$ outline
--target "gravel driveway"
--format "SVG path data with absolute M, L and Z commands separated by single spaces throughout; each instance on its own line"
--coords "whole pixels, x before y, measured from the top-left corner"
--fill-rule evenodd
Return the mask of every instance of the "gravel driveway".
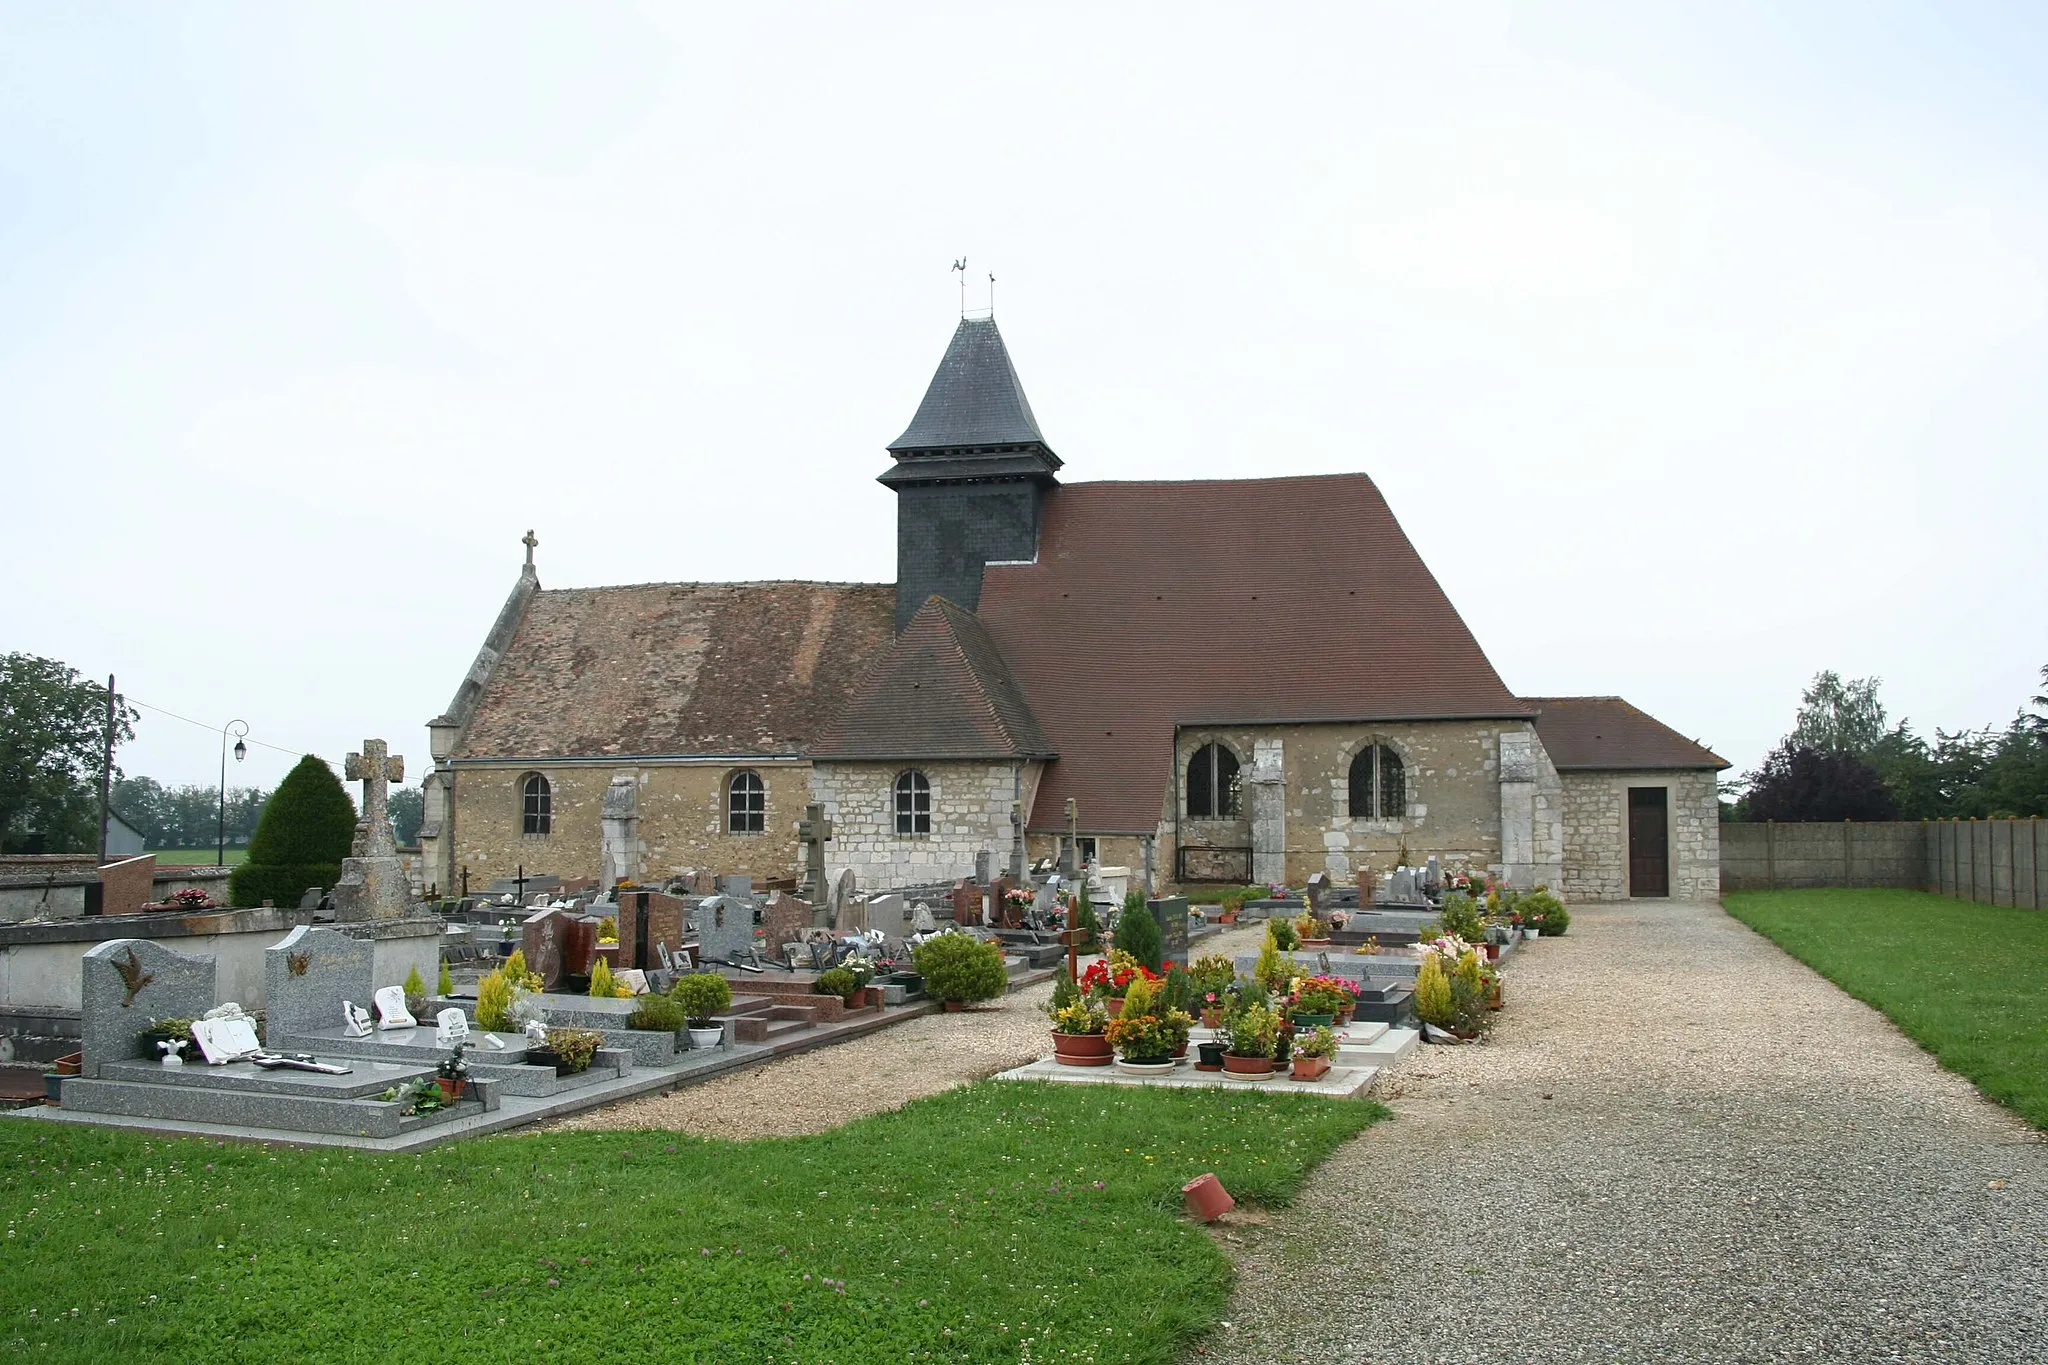
M 1397 1115 L 1344 1148 L 1313 1175 L 1298 1205 L 1268 1221 L 1220 1232 L 1241 1272 L 1227 1327 L 1208 1341 L 1202 1362 L 1431 1362 L 2048 1361 L 2048 1148 L 2038 1134 L 1945 1071 L 1883 1020 L 1711 904 L 1643 903 L 1578 910 L 1569 936 L 1533 944 L 1506 968 L 1507 1012 L 1491 1040 L 1480 1047 L 1420 1049 L 1381 1086 Z

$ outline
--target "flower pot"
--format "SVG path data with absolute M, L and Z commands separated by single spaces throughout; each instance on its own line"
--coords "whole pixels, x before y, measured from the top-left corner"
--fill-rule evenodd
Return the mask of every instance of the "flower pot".
M 1188 1050 L 1189 1043 L 1182 1040 L 1171 1053 L 1171 1059 L 1177 1062 L 1185 1060 Z
M 557 1074 L 561 1074 L 559 1056 L 553 1049 L 528 1047 L 524 1055 L 524 1065 L 543 1066 L 556 1070 Z
M 454 1077 L 436 1076 L 436 1083 L 445 1102 L 452 1103 L 460 1099 L 466 1090 L 467 1077 Z
M 44 1077 L 46 1101 L 48 1105 L 61 1107 L 61 1091 L 64 1075 L 57 1073 L 46 1073 Z
M 1532 927 L 1525 927 L 1523 931 L 1526 937 L 1530 939 L 1540 939 L 1542 931 L 1538 928 Z
M 1202 1071 L 1215 1072 L 1223 1070 L 1223 1059 L 1227 1044 L 1220 1042 L 1205 1042 L 1197 1045 L 1198 1058 L 1196 1069 Z
M 961 1000 L 947 999 L 942 1002 L 942 1006 L 945 1012 L 961 1012 L 964 1008 L 965 1002 Z
M 1224 925 L 1234 925 L 1237 921 L 1239 916 L 1239 912 L 1234 910 L 1224 912 L 1220 918 L 1220 923 Z
M 1116 1018 L 1120 1016 L 1124 1003 L 1123 997 L 1112 997 L 1107 1002 L 1106 1009 L 1109 1018 Z
M 1274 1060 L 1269 1057 L 1239 1057 L 1226 1052 L 1222 1058 L 1224 1074 L 1247 1079 L 1262 1079 L 1271 1075 L 1274 1069 Z
M 1335 1026 L 1340 1028 L 1348 1026 L 1354 1022 L 1356 1008 L 1355 1004 L 1338 1010 L 1335 1017 Z
M 1488 962 L 1498 962 L 1500 957 L 1501 945 L 1489 941 L 1485 946 L 1486 957 Z
M 1117 1059 L 1115 1065 L 1120 1070 L 1138 1074 L 1160 1075 L 1171 1073 L 1175 1068 L 1175 1064 L 1171 1057 L 1134 1060 Z
M 1221 1025 L 1221 1014 L 1215 1007 L 1205 1007 L 1202 1012 L 1200 1021 L 1202 1026 L 1209 1029 L 1218 1029 Z
M 82 1063 L 82 1052 L 76 1052 L 59 1057 L 55 1062 L 56 1074 L 60 1076 L 74 1076 L 80 1074 Z
M 1069 1034 L 1054 1031 L 1052 1035 L 1056 1062 L 1064 1065 L 1097 1067 L 1109 1065 L 1114 1055 L 1113 1049 L 1105 1036 Z
M 1290 1016 L 1290 1020 L 1299 1030 L 1311 1030 L 1317 1027 L 1331 1025 L 1335 1022 L 1335 1014 L 1325 1014 L 1296 1012 Z
M 1183 1186 L 1184 1201 L 1189 1213 L 1202 1222 L 1212 1222 L 1234 1207 L 1234 1200 L 1213 1173 L 1205 1173 Z
M 1490 987 L 1486 1002 L 1487 1007 L 1491 1010 L 1501 1010 L 1503 1006 L 1503 996 L 1501 981 L 1495 980 Z
M 1292 1060 L 1292 1076 L 1294 1080 L 1311 1081 L 1319 1079 L 1330 1070 L 1330 1061 L 1326 1058 L 1297 1057 Z
M 1299 940 L 1298 945 L 1303 950 L 1328 948 L 1332 944 L 1332 940 L 1327 938 Z
M 722 1027 L 707 1028 L 689 1027 L 687 1030 L 692 1048 L 702 1050 L 717 1048 L 723 1040 L 724 1031 Z

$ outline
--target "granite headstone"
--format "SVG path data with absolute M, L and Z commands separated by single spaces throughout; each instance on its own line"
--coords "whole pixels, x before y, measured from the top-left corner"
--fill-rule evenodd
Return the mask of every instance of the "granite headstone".
M 543 990 L 552 990 L 560 983 L 563 973 L 563 959 L 568 924 L 573 917 L 564 911 L 544 909 L 528 915 L 521 927 L 521 949 L 528 972 L 540 976 Z
M 1147 900 L 1147 907 L 1159 925 L 1162 942 L 1162 967 L 1187 966 L 1190 960 L 1189 903 L 1185 897 L 1174 896 Z
M 156 1020 L 174 1018 L 197 1019 L 214 1007 L 215 964 L 212 959 L 189 958 L 144 939 L 116 939 L 98 944 L 83 955 L 80 1022 L 81 1076 L 97 1078 L 103 1062 L 137 1057 L 139 1036 Z
M 342 1001 L 366 1004 L 373 996 L 374 944 L 330 928 L 301 925 L 264 953 L 266 1031 L 274 1047 L 292 1046 L 295 1040 L 332 1029 L 343 1018 Z

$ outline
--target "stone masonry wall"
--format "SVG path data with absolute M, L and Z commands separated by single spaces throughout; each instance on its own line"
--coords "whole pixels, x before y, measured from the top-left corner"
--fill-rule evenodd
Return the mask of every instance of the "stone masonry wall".
M 557 767 L 462 767 L 455 770 L 451 870 L 456 878 L 467 865 L 473 892 L 495 877 L 510 877 L 521 864 L 527 872 L 593 878 L 600 874 L 603 795 L 612 778 L 623 773 L 636 779 L 642 878 L 652 881 L 688 867 L 767 878 L 795 876 L 799 863 L 796 828 L 809 797 L 809 763 L 788 760 L 726 764 L 587 764 Z M 726 832 L 726 787 L 732 775 L 745 769 L 759 774 L 766 788 L 765 831 L 743 836 Z M 535 770 L 547 777 L 552 787 L 552 829 L 549 835 L 523 834 L 522 781 Z
M 1014 836 L 1010 816 L 1021 779 L 1027 802 L 1036 787 L 1038 765 L 991 761 L 917 764 L 932 786 L 932 832 L 927 835 L 898 835 L 895 830 L 894 783 L 908 763 L 820 763 L 813 766 L 810 779 L 811 799 L 824 805 L 834 831 L 825 856 L 831 875 L 851 866 L 862 891 L 951 880 L 974 874 L 977 853 L 988 849 L 996 869 L 1006 868 Z
M 1627 815 L 1630 787 L 1664 787 L 1668 793 L 1671 897 L 1678 899 L 1715 900 L 1720 892 L 1718 786 L 1712 771 L 1653 771 L 1567 772 L 1562 775 L 1565 809 L 1565 872 L 1561 893 L 1568 902 L 1609 901 L 1629 899 Z

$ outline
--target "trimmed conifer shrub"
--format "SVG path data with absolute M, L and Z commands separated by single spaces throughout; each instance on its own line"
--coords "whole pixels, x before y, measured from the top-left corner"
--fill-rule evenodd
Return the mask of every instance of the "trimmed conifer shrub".
M 314 887 L 332 888 L 340 877 L 340 862 L 350 854 L 357 818 L 356 808 L 331 767 L 317 756 L 307 755 L 291 770 L 268 800 L 250 843 L 246 861 L 230 875 L 230 898 L 235 907 L 255 907 L 266 899 L 281 907 L 294 908 L 307 890 Z
M 1161 971 L 1163 955 L 1163 938 L 1156 919 L 1140 893 L 1134 893 L 1134 899 L 1127 899 L 1113 936 L 1113 946 L 1129 954 L 1154 973 Z

